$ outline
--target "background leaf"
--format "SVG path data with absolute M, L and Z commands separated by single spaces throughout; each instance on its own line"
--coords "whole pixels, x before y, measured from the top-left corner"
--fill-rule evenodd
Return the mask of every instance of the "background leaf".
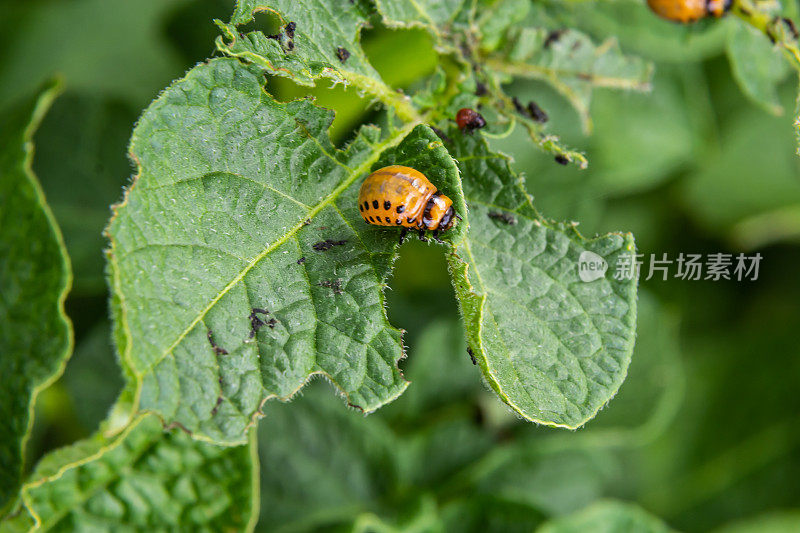
M 134 3 L 123 0 L 95 0 L 20 2 L 5 0 L 0 3 L 2 12 L 11 14 L 4 32 L 11 40 L 14 52 L 0 55 L 0 102 L 19 97 L 58 72 L 71 88 L 132 99 L 137 105 L 143 105 L 174 76 L 180 65 L 177 54 L 165 45 L 166 37 L 159 31 L 162 18 L 172 10 L 186 4 L 188 0 L 144 0 Z M 141 64 L 147 68 L 131 69 L 132 64 Z M 92 28 L 81 32 L 79 28 Z
M 380 495 L 390 491 L 398 478 L 395 455 L 398 451 L 391 433 L 378 417 L 362 417 L 346 409 L 337 401 L 331 401 L 329 387 L 321 383 L 313 383 L 305 389 L 302 396 L 292 401 L 291 408 L 273 403 L 267 409 L 267 415 L 259 426 L 261 460 L 263 465 L 262 474 L 260 531 L 289 530 L 309 530 L 355 520 L 359 513 L 378 508 Z
M 516 27 L 508 33 L 506 46 L 494 55 L 489 55 L 486 61 L 487 68 L 501 74 L 544 81 L 551 85 L 566 98 L 577 111 L 587 131 L 591 131 L 591 120 L 589 111 L 592 89 L 598 87 L 644 91 L 649 91 L 653 65 L 638 58 L 623 55 L 616 41 L 611 38 L 600 44 L 595 44 L 585 35 L 572 29 L 554 33 L 544 28 Z
M 64 303 L 71 281 L 69 262 L 60 232 L 31 167 L 33 152 L 32 136 L 59 91 L 59 84 L 51 82 L 36 96 L 18 104 L 0 116 L 0 354 L 0 374 L 5 377 L 4 391 L 0 401 L 0 510 L 6 505 L 16 492 L 23 470 L 23 450 L 32 422 L 32 408 L 37 394 L 51 383 L 62 371 L 72 347 L 72 333 L 70 323 L 64 312 Z
M 109 215 L 109 205 L 119 199 L 121 189 L 131 173 L 131 165 L 125 156 L 130 130 L 136 120 L 136 111 L 123 100 L 90 96 L 72 91 L 62 96 L 44 120 L 36 138 L 38 148 L 34 167 L 50 200 L 53 211 L 62 229 L 75 273 L 73 292 L 83 296 L 105 292 L 103 247 L 105 243 L 102 233 Z
M 793 511 L 777 511 L 754 517 L 727 525 L 717 530 L 716 533 L 788 533 L 797 529 L 800 525 L 800 511 L 795 510 Z
M 555 520 L 539 528 L 537 533 L 567 533 L 589 531 L 598 533 L 627 531 L 645 533 L 665 533 L 671 530 L 663 522 L 634 505 L 612 501 L 601 501 L 582 511 L 573 515 Z
M 132 530 L 160 530 L 189 529 L 198 531 L 247 530 L 256 517 L 259 505 L 252 500 L 257 492 L 255 479 L 258 463 L 254 456 L 256 444 L 254 439 L 246 446 L 225 448 L 197 442 L 178 430 L 165 434 L 156 416 L 146 416 L 135 421 L 119 436 L 106 438 L 99 434 L 88 440 L 58 451 L 44 458 L 23 488 L 24 510 L 5 528 L 13 528 L 17 523 L 26 521 L 25 511 L 36 521 L 37 531 L 62 530 L 115 529 L 121 522 Z
M 756 103 L 772 114 L 779 115 L 783 113 L 783 108 L 779 101 L 776 85 L 784 79 L 789 71 L 789 65 L 779 49 L 772 45 L 764 34 L 755 29 L 742 23 L 730 25 L 727 43 L 727 51 L 733 74 L 743 92 Z
M 567 18 L 577 26 L 597 38 L 603 38 L 609 35 L 616 36 L 623 48 L 631 53 L 639 54 L 652 60 L 667 63 L 685 64 L 713 57 L 723 51 L 728 30 L 728 22 L 724 20 L 709 24 L 681 25 L 655 16 L 646 4 L 635 0 L 621 0 L 613 2 L 604 2 L 588 4 L 580 3 L 561 3 L 560 9 L 567 12 Z

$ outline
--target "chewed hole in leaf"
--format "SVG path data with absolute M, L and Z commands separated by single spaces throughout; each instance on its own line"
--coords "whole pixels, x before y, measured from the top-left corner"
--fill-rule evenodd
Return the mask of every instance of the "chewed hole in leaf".
M 237 30 L 243 34 L 258 31 L 262 33 L 266 36 L 278 36 L 283 33 L 282 40 L 288 38 L 284 31 L 284 25 L 290 21 L 284 22 L 278 14 L 269 10 L 259 10 L 254 12 L 252 20 L 244 24 L 237 25 Z
M 324 82 L 319 83 L 314 87 L 300 86 L 286 78 L 271 76 L 267 76 L 266 91 L 282 102 L 288 102 L 308 97 L 312 98 L 315 105 L 328 109 L 336 109 L 330 133 L 331 140 L 338 148 L 342 148 L 347 142 L 355 136 L 360 124 L 371 122 L 370 116 L 375 111 L 372 102 L 359 93 L 357 89 L 339 84 L 335 85 Z
M 433 47 L 433 42 L 428 32 L 416 29 L 404 30 L 392 30 L 379 25 L 373 28 L 365 29 L 361 32 L 361 45 L 370 63 L 378 72 L 383 80 L 393 88 L 404 88 L 433 72 L 438 62 L 438 56 Z M 414 58 L 413 64 L 407 61 L 408 56 Z M 401 63 L 405 68 L 397 68 Z

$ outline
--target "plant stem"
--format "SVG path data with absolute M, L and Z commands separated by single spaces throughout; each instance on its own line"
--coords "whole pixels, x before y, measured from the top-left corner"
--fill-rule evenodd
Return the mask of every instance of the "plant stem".
M 800 71 L 800 45 L 797 32 L 792 21 L 766 12 L 751 0 L 735 0 L 731 9 L 732 13 L 744 21 L 765 34 L 771 41 L 782 48 L 795 69 Z

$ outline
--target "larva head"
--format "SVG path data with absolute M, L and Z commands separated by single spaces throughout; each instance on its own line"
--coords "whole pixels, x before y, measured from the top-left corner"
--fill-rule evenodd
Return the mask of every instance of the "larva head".
M 456 217 L 455 212 L 452 206 L 452 199 L 437 192 L 432 195 L 427 204 L 424 211 L 422 221 L 425 229 L 434 230 L 445 231 L 453 226 Z

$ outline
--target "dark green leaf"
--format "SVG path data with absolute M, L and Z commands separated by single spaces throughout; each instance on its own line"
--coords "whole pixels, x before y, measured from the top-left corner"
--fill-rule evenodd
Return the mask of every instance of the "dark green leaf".
M 178 429 L 166 434 L 156 416 L 145 416 L 134 421 L 118 436 L 106 438 L 99 434 L 90 439 L 52 453 L 43 459 L 23 488 L 24 510 L 1 529 L 13 531 L 20 522 L 25 523 L 28 515 L 34 519 L 39 531 L 62 531 L 116 530 L 123 524 L 131 530 L 165 531 L 174 530 L 211 531 L 243 531 L 251 528 L 257 514 L 255 475 L 258 465 L 255 438 L 245 447 L 221 447 L 195 441 Z
M 727 45 L 727 52 L 733 74 L 743 92 L 757 104 L 772 114 L 779 115 L 783 113 L 783 108 L 780 103 L 776 86 L 785 78 L 789 71 L 789 65 L 783 56 L 781 50 L 773 45 L 762 32 L 743 23 L 731 25 L 729 31 Z
M 70 88 L 115 95 L 135 101 L 143 105 L 181 69 L 181 63 L 160 32 L 161 20 L 168 11 L 188 2 L 188 0 L 141 0 L 134 2 L 123 0 L 75 0 L 64 2 L 22 2 L 25 12 L 18 23 L 8 28 L 10 41 L 14 45 L 0 57 L 0 102 L 26 94 L 55 73 L 61 73 Z M 135 68 L 141 64 L 146 68 Z
M 57 101 L 36 136 L 37 150 L 34 166 L 64 234 L 75 276 L 73 293 L 91 294 L 104 293 L 107 289 L 103 273 L 104 258 L 102 251 L 105 246 L 102 231 L 108 219 L 109 205 L 120 198 L 122 187 L 127 181 L 132 171 L 126 152 L 130 130 L 136 119 L 136 111 L 120 101 L 74 93 L 67 93 Z
M 124 386 L 120 368 L 110 339 L 111 327 L 107 320 L 103 320 L 87 333 L 77 344 L 62 380 L 73 401 L 76 416 L 87 432 L 94 431 L 106 417 Z
M 359 514 L 376 507 L 380 496 L 389 492 L 397 480 L 396 447 L 393 435 L 377 416 L 363 417 L 332 400 L 326 384 L 316 383 L 309 386 L 302 395 L 289 405 L 271 404 L 267 409 L 267 416 L 259 425 L 262 487 L 261 492 L 262 503 L 259 530 L 311 530 L 326 525 L 352 522 Z
M 40 94 L 17 105 L 0 117 L 0 355 L 0 374 L 4 378 L 3 392 L 0 396 L 0 511 L 18 489 L 23 468 L 23 451 L 32 421 L 32 410 L 36 395 L 60 375 L 71 350 L 72 334 L 70 323 L 64 312 L 64 303 L 71 281 L 69 262 L 60 232 L 39 184 L 31 169 L 34 133 L 59 90 L 57 83 L 50 83 Z
M 791 533 L 800 530 L 800 510 L 794 509 L 795 510 L 776 511 L 734 522 L 716 530 L 715 533 Z

